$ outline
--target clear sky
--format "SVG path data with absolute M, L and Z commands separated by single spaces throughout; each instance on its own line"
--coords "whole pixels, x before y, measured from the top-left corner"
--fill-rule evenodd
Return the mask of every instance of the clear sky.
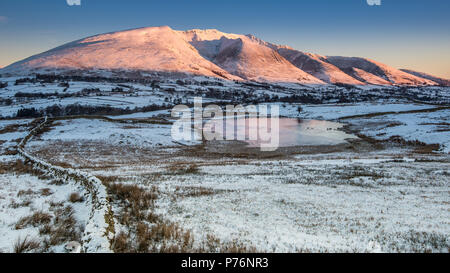
M 215 28 L 225 32 L 244 34 L 253 34 L 261 39 L 276 43 L 289 45 L 299 50 L 326 55 L 358 56 L 371 58 L 399 68 L 409 68 L 450 78 L 450 0 L 382 0 L 382 6 L 369 6 L 365 0 L 218 0 L 81 0 L 81 6 L 69 6 L 65 0 L 0 0 L 0 67 L 71 41 L 97 34 L 139 27 L 168 25 L 177 30 Z

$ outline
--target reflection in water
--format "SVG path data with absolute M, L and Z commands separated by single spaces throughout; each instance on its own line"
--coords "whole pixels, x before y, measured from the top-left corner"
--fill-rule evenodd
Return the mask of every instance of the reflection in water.
M 308 146 L 309 145 L 335 145 L 345 143 L 347 139 L 354 139 L 358 137 L 338 130 L 344 125 L 335 122 L 314 120 L 303 120 L 288 118 L 278 118 L 278 126 L 273 126 L 274 119 L 270 118 L 265 119 L 255 118 L 239 118 L 235 119 L 226 119 L 223 124 L 224 129 L 222 131 L 223 139 L 230 140 L 239 140 L 247 142 L 250 147 L 261 147 L 261 145 L 270 143 L 267 138 L 261 137 L 261 132 L 265 132 L 273 137 L 275 133 L 278 138 L 277 147 Z M 207 124 L 213 122 L 211 119 Z M 278 132 L 275 131 L 279 128 Z

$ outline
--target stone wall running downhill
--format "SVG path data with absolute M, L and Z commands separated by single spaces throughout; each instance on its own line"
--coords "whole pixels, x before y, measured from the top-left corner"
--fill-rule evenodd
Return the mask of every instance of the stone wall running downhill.
M 85 172 L 69 168 L 64 168 L 50 164 L 32 155 L 25 150 L 25 146 L 34 136 L 38 134 L 50 124 L 52 120 L 46 117 L 38 120 L 41 121 L 38 126 L 32 129 L 28 135 L 19 143 L 17 151 L 25 160 L 29 161 L 38 169 L 50 175 L 55 178 L 73 182 L 78 185 L 83 187 L 88 194 L 87 202 L 90 202 L 91 210 L 88 221 L 86 225 L 82 241 L 83 250 L 87 253 L 105 253 L 112 252 L 111 243 L 115 235 L 115 227 L 113 214 L 106 189 L 101 180 L 96 177 Z

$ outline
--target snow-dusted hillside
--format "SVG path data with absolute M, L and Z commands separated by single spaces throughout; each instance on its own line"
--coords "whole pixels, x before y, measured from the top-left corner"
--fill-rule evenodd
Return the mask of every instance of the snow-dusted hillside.
M 383 78 L 358 68 L 355 67 L 350 70 L 349 69 L 349 74 L 353 76 L 354 78 L 358 79 L 363 82 L 368 84 L 379 85 L 391 85 L 391 82 Z
M 328 83 L 341 83 L 357 85 L 364 85 L 364 83 L 350 76 L 335 66 L 322 60 L 320 55 L 313 54 L 309 53 L 305 53 L 289 48 L 285 47 L 281 47 L 277 49 L 279 53 L 293 64 L 299 68 L 312 75 Z
M 204 56 L 222 68 L 231 73 L 247 80 L 279 82 L 293 82 L 313 84 L 323 84 L 322 81 L 299 69 L 280 55 L 273 49 L 260 43 L 258 40 L 248 36 L 222 33 L 216 30 L 212 30 L 202 31 L 194 30 L 185 33 L 190 41 L 199 51 Z
M 61 69 L 91 70 L 95 69 L 116 70 L 160 71 L 173 72 L 184 72 L 201 75 L 221 77 L 231 79 L 240 79 L 231 75 L 216 65 L 202 57 L 194 47 L 187 43 L 182 35 L 168 27 L 151 27 L 95 36 L 70 43 L 14 64 L 6 68 L 4 72 L 15 72 L 24 70 Z
M 383 79 L 393 84 L 398 85 L 437 85 L 437 83 L 427 79 L 422 78 L 409 74 L 376 61 L 364 58 L 352 57 L 331 56 L 324 58 L 324 60 L 336 66 L 343 71 L 351 75 L 355 73 L 361 74 L 360 70 L 371 74 Z M 368 79 L 367 74 L 364 72 L 365 76 L 360 80 Z M 367 82 L 371 84 L 377 84 L 370 79 L 371 80 Z M 359 70 L 355 72 L 355 68 Z M 376 81 L 380 81 L 377 78 Z
M 287 46 L 280 46 L 259 39 L 252 35 L 229 34 L 214 30 L 200 30 L 176 31 L 167 26 L 142 28 L 98 35 L 72 42 L 13 64 L 0 70 L 0 74 L 13 75 L 26 75 L 31 73 L 66 72 L 132 72 L 172 72 L 220 78 L 232 80 L 310 84 L 334 84 L 339 83 L 357 85 L 373 84 L 378 85 L 439 85 L 442 79 L 426 74 L 401 71 L 378 62 L 363 58 L 343 57 L 329 57 L 297 51 Z
M 446 79 L 445 79 L 428 74 L 427 73 L 419 72 L 407 69 L 399 69 L 402 71 L 415 76 L 423 78 L 428 79 L 437 83 L 443 86 L 450 86 L 450 80 Z

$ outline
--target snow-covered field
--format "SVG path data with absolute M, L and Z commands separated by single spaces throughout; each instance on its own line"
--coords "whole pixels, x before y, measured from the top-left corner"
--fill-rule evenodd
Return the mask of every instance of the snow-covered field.
M 16 243 L 26 240 L 40 244 L 34 249 L 28 249 L 28 251 L 61 252 L 65 252 L 65 246 L 68 242 L 67 238 L 80 239 L 88 218 L 91 209 L 90 205 L 82 200 L 70 200 L 71 194 L 76 193 L 83 199 L 85 193 L 83 189 L 65 181 L 56 180 L 46 176 L 29 173 L 12 168 L 5 172 L 4 168 L 9 167 L 22 158 L 15 156 L 3 156 L 2 161 L 2 173 L 0 177 L 0 252 L 15 252 Z
M 82 119 L 63 122 L 37 140 L 31 142 L 29 148 L 40 154 L 45 147 L 56 143 L 56 150 L 66 142 L 73 146 L 63 159 L 67 163 L 79 162 L 81 157 L 85 162 L 83 169 L 101 177 L 113 177 L 127 185 L 136 185 L 148 188 L 157 187 L 159 193 L 154 211 L 168 220 L 179 224 L 192 232 L 195 239 L 194 245 L 202 246 L 211 234 L 223 243 L 234 242 L 253 247 L 259 251 L 280 252 L 448 252 L 450 228 L 449 198 L 450 164 L 448 154 L 417 154 L 406 148 L 385 149 L 368 152 L 339 152 L 330 154 L 298 155 L 280 160 L 240 159 L 230 157 L 206 158 L 202 156 L 188 156 L 191 152 L 180 146 L 165 143 L 160 147 L 151 146 L 154 154 L 147 154 L 148 150 L 139 152 L 134 144 L 145 146 L 138 138 L 129 138 L 130 134 L 157 137 L 170 131 L 167 126 L 136 129 L 109 122 Z M 120 145 L 141 160 L 125 162 L 116 161 L 123 150 L 114 151 L 119 144 L 118 139 L 131 140 Z M 108 152 L 103 148 L 96 151 L 80 151 L 87 141 L 97 141 L 112 149 Z M 395 105 L 397 111 L 422 110 L 428 106 L 412 105 Z M 424 119 L 442 118 L 436 111 L 416 120 L 422 124 Z M 443 134 L 441 140 L 448 141 L 447 135 Z M 96 162 L 95 167 L 89 167 L 90 162 Z M 374 113 L 368 110 L 355 113 Z M 374 110 L 383 109 L 374 104 Z M 192 172 L 186 170 L 195 165 Z M 118 205 L 116 214 L 122 209 Z
M 410 101 L 410 97 L 390 98 L 392 90 L 378 90 L 376 86 L 349 90 L 324 85 L 318 89 L 291 84 L 273 86 L 249 85 L 228 81 L 209 82 L 208 78 L 200 77 L 183 83 L 173 80 L 159 81 L 156 88 L 152 83 L 121 83 L 68 81 L 69 87 L 59 86 L 58 82 L 41 84 L 26 82 L 15 85 L 16 78 L 0 79 L 9 86 L 0 90 L 0 116 L 13 118 L 21 108 L 41 110 L 53 105 L 63 106 L 80 105 L 121 109 L 113 114 L 92 112 L 73 118 L 53 120 L 43 133 L 35 136 L 27 143 L 25 150 L 49 163 L 66 168 L 74 168 L 94 175 L 104 183 L 111 200 L 116 238 L 112 242 L 115 251 L 176 251 L 180 248 L 163 249 L 163 246 L 181 246 L 180 250 L 213 251 L 247 250 L 275 252 L 450 252 L 449 193 L 450 172 L 450 111 L 447 107 Z M 18 144 L 36 125 L 31 117 L 24 119 L 0 119 L 1 170 L 0 175 L 0 252 L 12 252 L 18 239 L 38 240 L 41 245 L 34 251 L 61 252 L 70 240 L 79 241 L 92 209 L 90 202 L 69 202 L 69 195 L 76 192 L 89 201 L 89 194 L 84 187 L 69 181 L 58 182 L 50 175 L 36 172 L 28 165 L 10 165 L 23 160 L 15 151 Z M 202 96 L 205 103 L 233 102 L 241 100 L 274 103 L 280 105 L 280 115 L 284 117 L 340 122 L 345 124 L 349 134 L 359 134 L 363 137 L 333 146 L 305 147 L 291 147 L 267 156 L 258 152 L 252 153 L 234 143 L 207 144 L 174 142 L 171 137 L 170 109 L 173 104 L 191 103 L 194 96 Z M 52 239 L 52 229 L 45 225 L 57 224 L 59 209 L 71 206 L 76 233 Z M 425 96 L 441 103 L 449 100 L 448 89 L 435 87 L 427 89 L 411 88 L 406 92 L 417 100 Z M 439 144 L 439 150 L 418 151 L 416 146 L 406 143 L 392 143 L 389 139 L 395 135 L 406 141 L 421 141 L 420 145 Z M 48 214 L 41 224 L 22 219 L 37 212 Z M 327 104 L 307 104 L 297 102 L 297 95 L 304 96 L 303 100 L 318 100 Z M 150 245 L 142 249 L 142 231 L 152 238 Z M 156 104 L 155 111 L 129 110 Z M 155 228 L 170 236 L 155 237 Z M 353 103 L 338 103 L 350 97 L 357 98 Z M 381 98 L 367 101 L 367 97 L 381 93 Z M 140 204 L 147 198 L 152 199 L 142 207 L 128 204 Z M 33 93 L 43 93 L 42 97 L 29 96 Z M 85 90 L 99 89 L 90 93 Z
M 450 216 L 448 202 L 449 173 L 446 169 L 449 163 L 415 163 L 408 160 L 395 162 L 393 157 L 384 156 L 383 161 L 374 158 L 381 155 L 374 154 L 357 160 L 347 159 L 328 159 L 297 157 L 293 160 L 253 162 L 248 164 L 210 165 L 200 167 L 199 174 L 184 177 L 165 175 L 159 182 L 159 189 L 166 195 L 159 203 L 159 212 L 193 230 L 195 238 L 202 238 L 209 233 L 214 234 L 224 241 L 240 240 L 262 251 L 275 252 L 406 252 L 449 252 Z M 196 196 L 192 192 L 207 188 L 212 194 Z
M 131 125 L 114 123 L 100 120 L 77 119 L 75 120 L 61 121 L 61 125 L 57 126 L 57 129 L 43 136 L 42 140 L 48 143 L 56 141 L 81 141 L 85 140 L 96 141 L 104 141 L 114 145 L 130 145 L 142 148 L 158 146 L 167 146 L 174 145 L 170 133 L 170 125 L 148 124 Z
M 429 144 L 441 144 L 441 152 L 449 154 L 450 152 L 450 109 L 445 109 L 445 110 L 427 113 L 422 113 L 400 114 L 380 116 L 364 120 L 359 120 L 357 119 L 350 121 L 355 124 L 366 124 L 367 128 L 362 130 L 363 134 L 379 139 L 383 139 L 395 136 L 402 136 L 404 139 L 413 141 L 417 140 Z M 390 126 L 386 126 L 387 122 L 391 124 Z

